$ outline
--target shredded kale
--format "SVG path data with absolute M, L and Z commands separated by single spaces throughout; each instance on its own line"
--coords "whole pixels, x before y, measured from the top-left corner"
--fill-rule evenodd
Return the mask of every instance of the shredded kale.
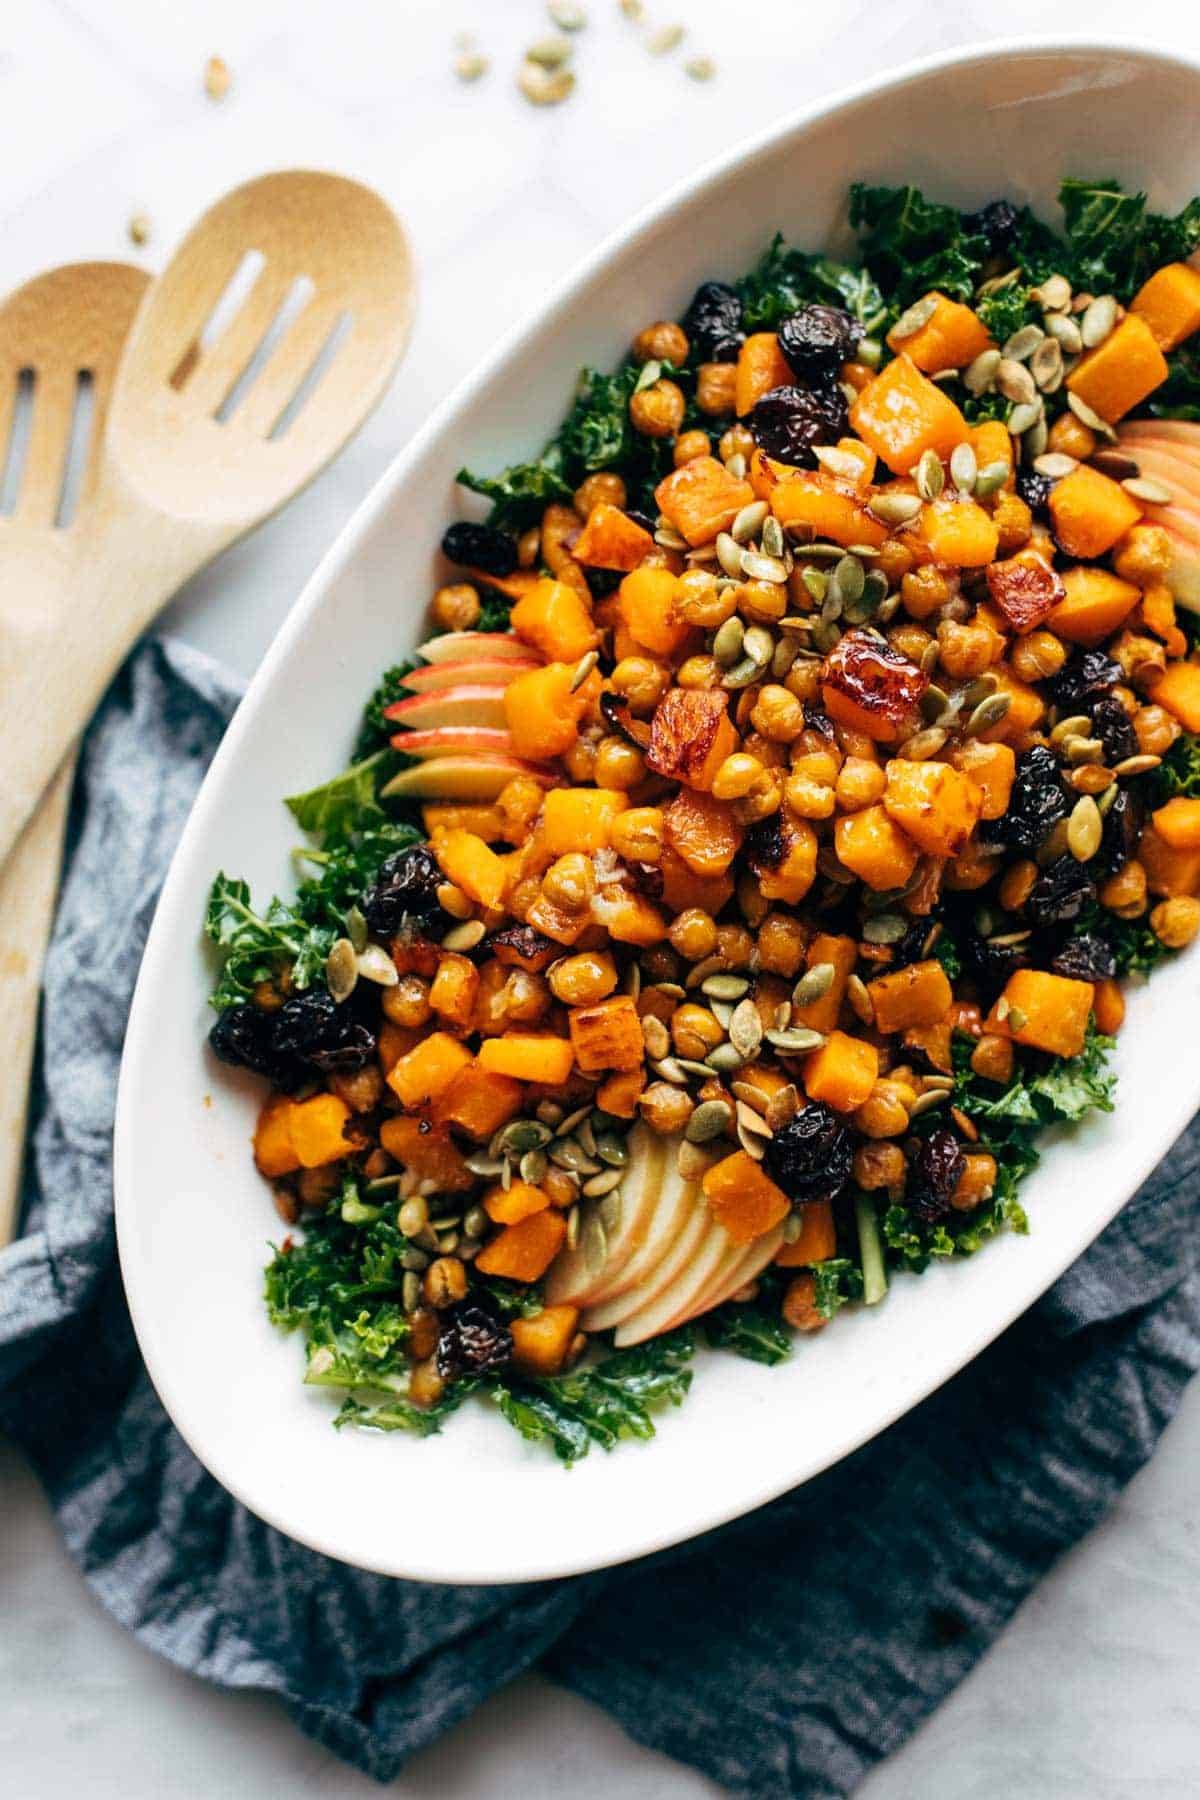
M 1168 354 L 1168 375 L 1162 384 L 1156 388 L 1147 403 L 1147 410 L 1156 417 L 1200 421 L 1200 343 L 1193 339 Z
M 333 941 L 333 935 L 313 926 L 298 909 L 276 898 L 260 914 L 253 909 L 249 885 L 220 872 L 210 891 L 205 917 L 205 934 L 223 954 L 220 977 L 209 1000 L 217 1011 L 244 1002 L 259 984 L 274 979 L 285 969 L 290 969 L 296 988 L 307 988 L 323 967 Z
M 1104 934 L 1116 957 L 1118 975 L 1137 974 L 1147 976 L 1163 962 L 1169 960 L 1175 953 L 1160 941 L 1143 919 L 1125 920 L 1110 917 L 1105 926 Z
M 287 798 L 285 803 L 303 830 L 321 838 L 340 838 L 376 819 L 383 820 L 386 815 L 375 797 L 380 765 L 387 752 L 380 750 L 316 788 Z
M 350 1395 L 343 1403 L 333 1422 L 338 1429 L 353 1426 L 384 1431 L 404 1431 L 419 1437 L 437 1436 L 445 1422 L 475 1390 L 475 1383 L 461 1380 L 447 1387 L 437 1402 L 429 1406 L 418 1407 L 399 1394 L 366 1402 Z
M 813 1265 L 810 1270 L 815 1282 L 814 1303 L 816 1310 L 826 1319 L 832 1319 L 842 1306 L 863 1297 L 864 1283 L 862 1271 L 857 1263 L 847 1257 L 838 1256 Z
M 770 329 L 808 303 L 840 305 L 872 332 L 880 327 L 886 316 L 887 306 L 875 281 L 866 268 L 854 268 L 823 257 L 810 255 L 787 245 L 781 234 L 777 234 L 753 270 L 736 285 L 743 307 L 743 323 L 748 332 Z
M 962 973 L 962 962 L 961 953 L 957 941 L 944 925 L 934 944 L 931 955 L 942 965 L 948 978 L 953 981 Z
M 688 1367 L 695 1349 L 692 1333 L 686 1328 L 611 1355 L 600 1362 L 565 1375 L 538 1379 L 498 1376 L 487 1386 L 503 1417 L 527 1440 L 548 1445 L 559 1459 L 569 1465 L 587 1454 L 594 1443 L 607 1450 L 626 1437 L 648 1439 L 654 1435 L 653 1411 L 662 1405 L 681 1405 L 690 1387 L 693 1371 Z
M 703 1323 L 706 1339 L 712 1347 L 730 1351 L 744 1358 L 771 1366 L 787 1359 L 792 1354 L 792 1336 L 779 1314 L 777 1305 L 772 1309 L 750 1302 L 725 1304 L 704 1316 Z
M 559 443 L 555 440 L 540 458 L 532 462 L 511 465 L 494 477 L 479 476 L 464 468 L 458 472 L 457 480 L 463 486 L 490 499 L 494 504 L 489 520 L 500 529 L 521 530 L 538 519 L 548 504 L 570 500 L 571 490 L 562 473 L 562 453 Z
M 1044 1067 L 1020 1066 L 1008 1088 L 997 1094 L 995 1084 L 982 1080 L 969 1069 L 970 1044 L 960 1040 L 955 1045 L 958 1079 L 956 1101 L 974 1122 L 1038 1129 L 1061 1122 L 1076 1122 L 1094 1110 L 1112 1112 L 1116 1078 L 1106 1063 L 1116 1041 L 1098 1033 L 1090 1023 L 1083 1050 L 1072 1059 L 1054 1058 Z
M 1038 316 L 1029 298 L 1029 286 L 1019 282 L 992 291 L 974 301 L 974 310 L 997 343 L 1001 344 L 1024 325 Z
M 1186 732 L 1180 736 L 1166 753 L 1159 768 L 1153 773 L 1159 804 L 1174 796 L 1200 797 L 1200 737 Z
M 1170 217 L 1149 212 L 1145 193 L 1125 191 L 1115 179 L 1084 180 L 1069 178 L 1061 184 L 1059 197 L 1064 213 L 1066 235 L 1073 262 L 1069 271 L 1077 287 L 1097 293 L 1113 292 L 1128 299 L 1161 264 L 1186 258 L 1200 243 L 1200 199 L 1193 199 L 1179 214 Z
M 887 297 L 894 314 L 933 288 L 963 302 L 971 299 L 989 251 L 985 236 L 967 229 L 963 217 L 954 208 L 928 201 L 917 187 L 872 187 L 856 182 L 850 189 L 850 225 L 859 232 L 865 263 Z

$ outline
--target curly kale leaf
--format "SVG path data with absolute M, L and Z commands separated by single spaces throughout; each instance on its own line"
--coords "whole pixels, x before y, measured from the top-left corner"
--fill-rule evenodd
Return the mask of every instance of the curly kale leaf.
M 1007 1089 L 997 1095 L 994 1085 L 982 1080 L 969 1070 L 969 1045 L 955 1046 L 959 1067 L 957 1102 L 977 1124 L 1040 1128 L 1058 1123 L 1077 1122 L 1094 1110 L 1112 1113 L 1116 1076 L 1106 1065 L 1116 1040 L 1101 1035 L 1090 1024 L 1082 1052 L 1074 1058 L 1053 1058 L 1045 1069 L 1020 1068 Z
M 298 987 L 309 987 L 332 947 L 333 935 L 315 926 L 297 909 L 276 898 L 260 913 L 253 909 L 249 884 L 217 873 L 206 905 L 204 932 L 222 954 L 221 973 L 209 1002 L 218 1010 L 246 1001 L 259 984 L 273 979 L 289 968 Z
M 685 1327 L 666 1336 L 614 1354 L 596 1364 L 565 1375 L 538 1379 L 499 1377 L 488 1385 L 503 1417 L 527 1440 L 545 1444 L 568 1466 L 587 1454 L 594 1443 L 608 1450 L 623 1438 L 648 1439 L 654 1435 L 653 1411 L 662 1405 L 681 1405 L 691 1385 L 694 1339 Z
M 1187 797 L 1200 797 L 1200 737 L 1186 732 L 1180 736 L 1166 753 L 1154 776 L 1155 786 L 1160 797 L 1159 804 L 1176 795 Z
M 1098 293 L 1112 292 L 1127 300 L 1150 274 L 1164 263 L 1186 259 L 1200 244 L 1200 199 L 1194 199 L 1175 216 L 1160 215 L 1147 211 L 1147 196 L 1140 192 L 1126 192 L 1116 179 L 1081 180 L 1068 177 L 1059 188 L 1067 238 L 1073 260 L 1071 272 L 1077 286 Z
M 703 1320 L 705 1336 L 712 1347 L 730 1351 L 749 1360 L 772 1366 L 786 1360 L 792 1353 L 792 1336 L 778 1312 L 751 1302 L 738 1304 L 731 1302 L 713 1310 Z
M 1154 392 L 1147 404 L 1147 410 L 1156 417 L 1187 420 L 1193 422 L 1200 421 L 1200 345 L 1194 340 L 1167 354 L 1168 376 Z
M 572 491 L 562 473 L 562 452 L 557 442 L 551 444 L 541 457 L 531 462 L 511 465 L 493 477 L 480 476 L 464 468 L 458 472 L 457 480 L 463 486 L 493 501 L 490 522 L 498 528 L 519 531 L 536 522 L 548 504 L 569 500 Z
M 1116 956 L 1118 974 L 1138 974 L 1147 976 L 1163 962 L 1170 959 L 1175 953 L 1162 943 L 1142 919 L 1122 920 L 1113 917 L 1106 921 L 1104 934 Z
M 387 816 L 376 798 L 378 777 L 382 760 L 389 752 L 381 750 L 343 771 L 328 782 L 301 794 L 287 797 L 285 803 L 303 830 L 320 838 L 341 838 Z
M 784 319 L 809 303 L 840 305 L 871 332 L 879 328 L 886 316 L 887 306 L 874 279 L 866 268 L 849 266 L 825 257 L 813 256 L 788 246 L 778 233 L 753 270 L 736 285 L 743 307 L 743 321 L 746 331 L 773 329 Z
M 399 1394 L 367 1402 L 349 1395 L 333 1421 L 338 1429 L 349 1426 L 384 1431 L 403 1431 L 419 1437 L 437 1436 L 448 1417 L 455 1413 L 474 1390 L 475 1383 L 460 1380 L 447 1387 L 438 1401 L 431 1405 L 418 1407 Z
M 856 182 L 850 190 L 850 223 L 860 234 L 864 261 L 897 313 L 933 288 L 961 301 L 971 300 L 990 252 L 985 235 L 970 228 L 970 222 L 954 208 L 929 201 L 917 187 L 871 187 Z
M 994 290 L 974 301 L 974 310 L 998 345 L 1002 343 L 1038 315 L 1029 298 L 1029 287 L 1019 282 Z
M 404 682 L 415 666 L 412 662 L 401 662 L 387 669 L 366 706 L 354 752 L 354 761 L 357 765 L 389 746 L 396 727 L 385 716 L 385 708 L 404 698 L 407 692 Z

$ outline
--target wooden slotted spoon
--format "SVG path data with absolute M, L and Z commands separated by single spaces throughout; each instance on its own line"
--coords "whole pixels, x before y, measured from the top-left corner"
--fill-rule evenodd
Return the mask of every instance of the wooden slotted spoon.
M 28 281 L 0 305 L 0 465 L 14 429 L 19 389 L 27 387 L 29 430 L 21 469 L 13 469 L 14 502 L 10 515 L 0 518 L 0 590 L 35 614 L 40 598 L 60 592 L 95 490 L 100 442 L 121 351 L 150 278 L 143 270 L 121 263 L 86 263 L 61 267 Z M 75 758 L 69 753 L 0 873 L 0 1016 L 4 1019 L 7 1051 L 4 1078 L 0 1085 L 0 1246 L 7 1242 L 15 1224 L 42 964 L 55 898 Z M 76 485 L 73 511 L 67 516 L 68 465 L 74 435 Z
M 333 457 L 381 398 L 407 341 L 416 296 L 411 255 L 401 225 L 380 197 L 356 182 L 317 172 L 287 172 L 260 178 L 230 193 L 203 216 L 140 303 L 113 382 L 88 505 L 52 554 L 41 555 L 29 581 L 6 582 L 0 598 L 0 688 L 6 699 L 6 731 L 0 743 L 0 858 L 7 857 L 128 649 L 188 577 L 290 499 Z M 46 874 L 46 823 L 39 817 L 27 835 L 44 841 L 25 872 L 30 891 L 37 887 L 43 946 L 57 871 Z M 19 1166 L 14 1174 L 0 1167 L 0 1244 L 11 1233 Z M 234 285 L 252 257 L 259 265 L 247 290 Z M 39 430 L 35 389 L 31 461 Z M 19 1102 L 23 1120 L 28 1054 Z

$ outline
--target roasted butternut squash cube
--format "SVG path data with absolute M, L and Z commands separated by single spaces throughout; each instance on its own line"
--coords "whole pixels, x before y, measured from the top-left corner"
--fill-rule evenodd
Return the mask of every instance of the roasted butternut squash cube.
M 990 564 L 986 576 L 990 597 L 1009 627 L 1020 636 L 1026 634 L 1042 624 L 1055 606 L 1064 599 L 1066 591 L 1058 574 L 1040 557 L 1019 556 Z
M 561 661 L 574 665 L 586 652 L 600 643 L 589 603 L 572 587 L 561 581 L 548 577 L 539 579 L 516 603 L 510 615 L 511 628 L 517 636 L 540 651 L 549 660 Z
M 438 1117 L 446 1124 L 456 1127 L 477 1142 L 486 1142 L 520 1111 L 523 1093 L 520 1083 L 507 1076 L 493 1073 L 473 1064 L 462 1069 L 449 1085 L 438 1103 Z
M 565 1241 L 567 1228 L 565 1219 L 554 1210 L 543 1210 L 506 1227 L 479 1252 L 474 1265 L 480 1272 L 524 1283 L 536 1282 L 544 1274 Z
M 643 1067 L 632 1070 L 614 1073 L 601 1083 L 596 1092 L 596 1103 L 601 1110 L 619 1118 L 632 1118 L 636 1115 L 638 1099 L 647 1082 Z
M 730 475 L 722 463 L 710 456 L 702 456 L 688 462 L 663 479 L 655 489 L 655 498 L 660 511 L 693 548 L 711 542 L 732 523 L 738 512 L 755 497 L 748 482 Z
M 290 1125 L 295 1103 L 284 1096 L 274 1095 L 262 1109 L 259 1115 L 253 1139 L 254 1158 L 258 1172 L 268 1179 L 276 1179 L 300 1169 L 300 1160 L 292 1141 Z
M 488 1039 L 481 1045 L 478 1056 L 479 1066 L 488 1072 L 505 1075 L 520 1081 L 534 1082 L 546 1086 L 557 1086 L 566 1081 L 575 1062 L 570 1041 L 548 1034 L 509 1031 L 498 1037 Z
M 855 487 L 864 492 L 874 480 L 877 463 L 877 457 L 871 448 L 855 437 L 839 438 L 836 448 L 845 457 L 858 465 L 853 479 Z
M 760 399 L 776 387 L 794 384 L 794 375 L 781 349 L 775 331 L 748 334 L 738 354 L 735 393 L 735 409 L 740 418 L 748 414 Z
M 1142 517 L 1141 505 L 1118 483 L 1090 466 L 1081 464 L 1051 488 L 1048 505 L 1056 538 L 1065 554 L 1091 559 L 1102 556 Z
M 1011 976 L 985 1024 L 986 1031 L 1010 1035 L 1016 1042 L 1066 1058 L 1077 1056 L 1083 1050 L 1093 999 L 1093 984 L 1037 970 L 1021 969 Z
M 733 875 L 728 871 L 717 875 L 700 875 L 687 865 L 670 844 L 664 846 L 657 870 L 662 882 L 661 898 L 664 906 L 673 914 L 694 908 L 715 917 L 729 901 L 734 891 Z
M 613 820 L 629 806 L 627 794 L 614 790 L 587 788 L 559 788 L 548 791 L 543 807 L 541 831 L 546 852 L 554 857 L 574 852 L 590 854 L 610 846 Z
M 651 722 L 651 736 L 645 760 L 655 772 L 699 790 L 710 791 L 717 771 L 726 758 L 737 748 L 738 736 L 728 716 L 729 694 L 723 690 L 674 688 L 670 689 L 656 709 Z
M 646 947 L 660 942 L 667 936 L 667 922 L 660 908 L 645 896 L 619 883 L 601 884 L 592 899 L 590 909 L 590 921 L 600 926 L 616 941 Z
M 1048 615 L 1048 625 L 1055 633 L 1071 642 L 1090 646 L 1098 644 L 1118 630 L 1140 599 L 1139 589 L 1106 569 L 1095 567 L 1075 567 L 1065 571 L 1062 578 L 1063 596 Z
M 762 1165 L 740 1150 L 708 1167 L 702 1178 L 703 1191 L 712 1215 L 736 1244 L 748 1243 L 772 1230 L 791 1210 L 788 1197 L 767 1174 Z
M 324 1093 L 293 1105 L 289 1120 L 289 1131 L 294 1151 L 302 1168 L 318 1167 L 340 1160 L 350 1154 L 353 1147 L 346 1139 L 344 1129 L 351 1116 L 349 1107 L 333 1094 Z
M 1195 895 L 1200 889 L 1200 850 L 1177 848 L 1168 844 L 1152 823 L 1144 830 L 1138 849 L 1138 858 L 1145 870 L 1149 892 L 1161 896 Z
M 1179 795 L 1170 799 L 1152 814 L 1153 827 L 1168 846 L 1176 850 L 1200 850 L 1200 800 Z
M 584 912 L 569 912 L 543 894 L 539 894 L 526 911 L 526 922 L 540 934 L 563 946 L 572 947 L 588 927 L 588 915 Z
M 974 500 L 943 495 L 924 505 L 918 519 L 917 533 L 935 563 L 952 567 L 984 567 L 995 558 L 999 541 L 999 530 L 992 517 Z
M 803 1077 L 805 1089 L 810 1099 L 824 1102 L 836 1111 L 849 1113 L 857 1110 L 869 1098 L 878 1076 L 878 1053 L 874 1045 L 836 1029 L 828 1037 L 825 1044 L 805 1060 Z
M 578 739 L 579 722 L 590 700 L 584 686 L 572 692 L 574 667 L 566 662 L 553 662 L 515 677 L 504 690 L 503 703 L 513 754 L 522 759 L 543 761 L 564 755 Z
M 953 764 L 978 788 L 981 800 L 980 817 L 987 822 L 1002 817 L 1007 809 L 1015 776 L 1015 753 L 1009 744 L 984 742 L 974 737 L 955 747 L 952 753 Z
M 507 1188 L 498 1182 L 486 1190 L 482 1203 L 487 1214 L 494 1222 L 507 1225 L 516 1223 L 547 1209 L 550 1204 L 549 1195 L 539 1186 L 520 1180 L 513 1180 Z
M 1200 328 L 1200 272 L 1182 261 L 1160 267 L 1141 287 L 1131 303 L 1129 310 L 1144 319 L 1160 351 L 1169 352 Z
M 915 332 L 898 336 L 895 326 L 888 334 L 887 343 L 897 354 L 903 353 L 921 370 L 932 374 L 948 369 L 963 368 L 992 345 L 990 334 L 980 318 L 969 307 L 935 290 L 924 297 L 935 302 L 934 314 Z
M 1168 710 L 1189 733 L 1200 733 L 1200 665 L 1179 661 L 1170 663 L 1154 686 L 1152 697 L 1155 703 Z
M 456 952 L 446 952 L 442 956 L 430 989 L 429 1000 L 432 1011 L 449 1024 L 465 1031 L 471 1023 L 480 982 L 479 970 L 469 958 Z
M 832 969 L 832 980 L 825 994 L 818 999 L 793 1008 L 793 1021 L 795 1025 L 827 1033 L 836 1028 L 850 975 L 858 959 L 858 945 L 852 937 L 819 932 L 814 935 L 806 954 L 806 971 L 825 964 Z
M 403 1105 L 412 1111 L 438 1101 L 459 1073 L 472 1062 L 471 1052 L 457 1039 L 444 1032 L 435 1032 L 421 1040 L 393 1066 L 387 1076 L 387 1081 Z
M 786 478 L 771 486 L 769 501 L 774 515 L 783 526 L 808 526 L 818 537 L 845 545 L 858 544 L 879 548 L 887 536 L 887 529 L 868 509 L 864 501 L 846 484 L 824 474 L 787 471 Z
M 615 571 L 628 572 L 637 568 L 654 546 L 653 536 L 620 508 L 607 502 L 600 502 L 590 510 L 584 529 L 571 551 L 576 561 L 586 566 Z
M 492 935 L 487 942 L 498 962 L 506 968 L 519 968 L 529 973 L 540 973 L 556 959 L 558 953 L 555 944 L 527 924 L 509 927 Z
M 882 891 L 903 887 L 913 873 L 919 857 L 917 846 L 894 822 L 882 804 L 877 804 L 838 819 L 835 826 L 835 848 L 839 861 L 873 889 Z
M 920 700 L 929 685 L 929 677 L 903 654 L 863 631 L 848 631 L 825 659 L 822 674 L 822 698 L 829 716 L 881 742 L 894 742 L 914 725 Z
M 953 996 L 949 980 L 941 963 L 935 959 L 928 959 L 884 974 L 867 985 L 873 1004 L 876 1029 L 884 1035 L 937 1024 L 945 1018 L 953 1002 Z
M 476 1180 L 444 1125 L 409 1115 L 398 1115 L 387 1118 L 381 1123 L 379 1135 L 382 1148 L 405 1168 L 417 1174 L 421 1179 L 435 1182 L 440 1192 L 467 1192 L 474 1186 Z
M 926 450 L 932 449 L 945 462 L 958 444 L 969 440 L 970 428 L 956 404 L 905 355 L 900 353 L 858 395 L 850 409 L 850 420 L 854 430 L 896 474 L 909 474 Z
M 1167 379 L 1168 366 L 1148 321 L 1136 311 L 1131 311 L 1101 344 L 1083 355 L 1067 377 L 1066 386 L 1110 424 L 1116 423 Z
M 528 1373 L 539 1375 L 553 1375 L 560 1371 L 576 1334 L 579 1312 L 575 1306 L 563 1305 L 544 1306 L 541 1312 L 529 1318 L 513 1318 L 509 1327 L 513 1340 L 514 1365 Z
M 455 828 L 439 834 L 430 846 L 446 879 L 462 889 L 472 901 L 490 909 L 499 908 L 505 892 L 505 863 L 481 838 L 468 831 Z
M 663 819 L 667 840 L 691 871 L 702 876 L 720 876 L 728 869 L 740 847 L 744 833 L 734 805 L 714 799 L 711 794 L 691 789 L 681 789 L 664 810 Z
M 975 453 L 979 470 L 1000 463 L 1007 465 L 1010 474 L 1005 486 L 1011 485 L 1013 478 L 1013 450 L 1012 439 L 1004 422 L 997 419 L 983 420 L 971 427 L 969 441 Z
M 763 898 L 795 905 L 807 894 L 815 879 L 818 845 L 815 832 L 807 820 L 781 813 L 771 816 L 766 831 L 755 835 L 749 857 L 751 869 L 758 878 L 760 892 Z
M 635 570 L 622 581 L 618 596 L 619 614 L 636 645 L 662 657 L 673 657 L 687 641 L 691 630 L 677 609 L 678 579 L 667 567 L 650 566 Z
M 577 1066 L 587 1074 L 606 1070 L 629 1071 L 640 1067 L 644 1059 L 645 1049 L 640 1017 L 633 999 L 627 995 L 617 995 L 590 1005 L 570 1008 L 569 1027 Z
M 776 1265 L 784 1267 L 809 1267 L 836 1256 L 836 1232 L 831 1201 L 814 1202 L 803 1206 L 798 1215 L 801 1222 L 800 1235 L 792 1242 L 783 1244 L 774 1259 Z
M 889 815 L 926 854 L 936 857 L 957 856 L 971 835 L 981 815 L 982 795 L 973 783 L 950 764 L 933 760 L 912 762 L 893 758 L 887 765 L 883 804 Z

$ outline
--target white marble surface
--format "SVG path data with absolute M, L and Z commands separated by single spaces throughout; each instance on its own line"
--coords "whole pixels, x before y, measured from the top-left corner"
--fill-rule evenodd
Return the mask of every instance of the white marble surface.
M 812 95 L 929 50 L 1062 24 L 1101 34 L 1131 30 L 1127 8 L 1095 0 L 1086 15 L 1054 20 L 1039 0 L 884 0 L 871 8 L 854 0 L 756 0 L 753 41 L 738 41 L 736 0 L 646 0 L 655 23 L 686 22 L 688 50 L 713 54 L 720 75 L 706 88 L 687 81 L 679 57 L 651 60 L 612 0 L 586 0 L 592 22 L 577 44 L 578 90 L 566 107 L 536 112 L 514 92 L 517 54 L 548 27 L 540 0 L 88 0 L 8 0 L 0 7 L 1 285 L 60 260 L 134 255 L 125 233 L 132 212 L 147 212 L 154 234 L 141 256 L 153 268 L 198 209 L 232 183 L 267 168 L 307 162 L 359 174 L 390 196 L 412 229 L 424 281 L 417 335 L 395 388 L 358 441 L 297 505 L 191 586 L 172 611 L 175 627 L 248 673 L 322 551 L 395 448 L 480 352 L 611 226 L 706 157 Z M 1200 1393 L 1192 1392 L 1157 1456 L 1103 1526 L 1047 1579 L 982 1665 L 916 1737 L 860 1790 L 872 1800 L 1189 1800 L 1200 1791 L 1200 1552 L 1194 1510 L 1200 1459 Z M 16 1456 L 0 1447 L 0 1791 L 16 1800 L 142 1800 L 266 1799 L 349 1800 L 378 1790 L 306 1742 L 271 1701 L 219 1695 L 142 1653 L 95 1605 L 63 1553 L 37 1488 Z M 642 1752 L 590 1706 L 526 1678 L 421 1757 L 397 1785 L 403 1794 L 489 1800 L 559 1794 L 568 1783 L 576 1799 L 682 1800 L 716 1791 L 692 1773 Z M 1145 0 L 1136 13 L 1139 38 L 1200 50 L 1195 10 L 1169 0 Z M 494 61 L 488 79 L 466 90 L 450 74 L 452 35 L 470 29 Z M 200 71 L 213 51 L 229 61 L 235 86 L 220 107 L 204 99 Z

